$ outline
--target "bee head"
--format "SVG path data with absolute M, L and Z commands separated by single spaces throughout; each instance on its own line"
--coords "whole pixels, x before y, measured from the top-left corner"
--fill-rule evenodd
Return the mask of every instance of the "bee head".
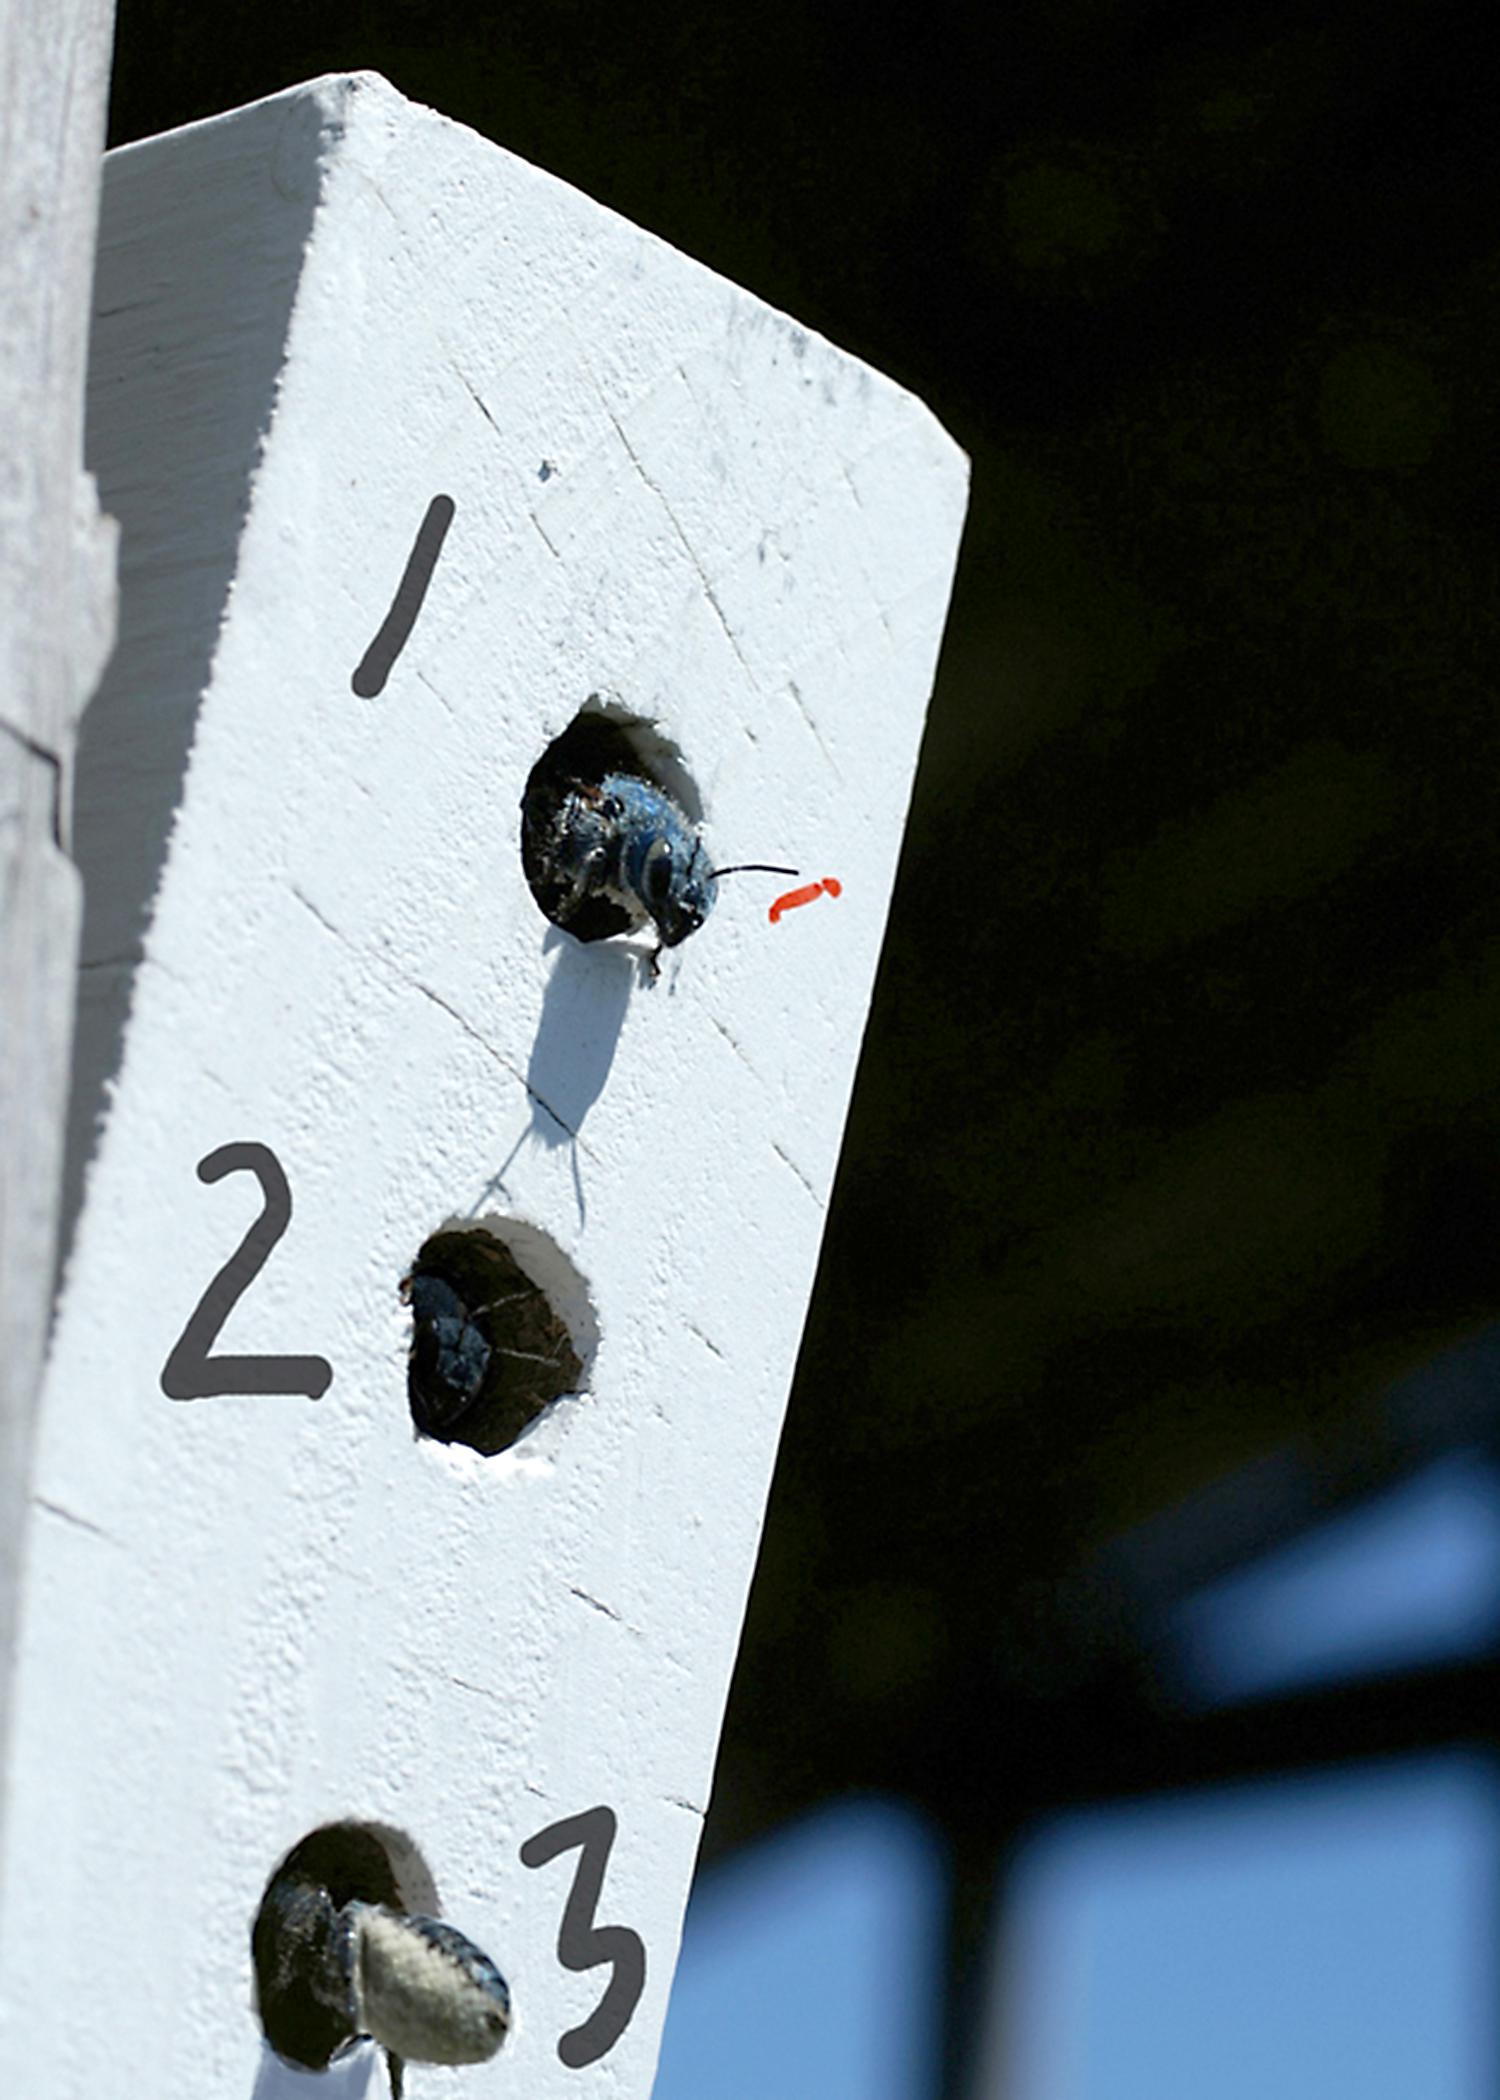
M 699 838 L 673 811 L 663 811 L 661 820 L 633 842 L 627 870 L 632 891 L 654 924 L 663 948 L 678 945 L 703 924 L 716 899 L 716 883 Z

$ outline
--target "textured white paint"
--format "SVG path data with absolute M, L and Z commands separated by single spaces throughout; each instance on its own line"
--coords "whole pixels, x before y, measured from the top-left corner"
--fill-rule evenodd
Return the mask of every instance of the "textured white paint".
M 316 2081 L 265 2062 L 250 2005 L 249 1927 L 269 1869 L 314 1824 L 351 1815 L 400 1824 L 422 1847 L 452 1920 L 498 1960 L 514 1990 L 517 2032 L 489 2066 L 410 2072 L 411 2094 L 647 2095 L 734 1651 L 873 978 L 965 502 L 964 461 L 921 405 L 866 368 L 564 186 L 366 77 L 332 79 L 110 158 L 89 450 L 127 520 L 120 673 L 95 726 L 94 786 L 79 844 L 91 893 L 89 1056 L 107 1065 L 112 1011 L 129 1017 L 73 1245 L 40 1425 L 0 1933 L 0 2091 L 58 2099 L 249 2100 L 365 2088 L 358 2064 Z M 694 772 L 718 858 L 785 859 L 845 890 L 769 926 L 776 878 L 742 878 L 650 985 L 628 944 L 582 949 L 541 920 L 520 874 L 517 803 L 534 757 L 596 690 L 661 723 Z M 468 1218 L 519 1219 L 552 1237 L 587 1280 L 600 1338 L 588 1386 L 499 1459 L 412 1438 L 398 1280 L 433 1229 Z M 236 1139 L 271 1145 L 292 1184 L 292 1225 L 222 1333 L 221 1352 L 322 1352 L 336 1371 L 327 1397 L 164 1398 L 158 1374 L 207 1283 L 261 1206 L 248 1175 L 200 1186 L 195 1162 Z M 596 2006 L 609 1973 L 564 1971 L 554 1945 L 578 1854 L 530 1871 L 517 1858 L 528 1835 L 601 1802 L 620 1816 L 597 1922 L 633 1926 L 648 1948 L 646 1996 L 616 2049 L 584 2072 L 560 2065 L 555 2042 Z M 458 508 L 415 631 L 379 698 L 356 699 L 349 678 L 385 614 L 429 498 L 443 491 Z M 172 837 L 143 940 L 136 926 L 169 822 Z

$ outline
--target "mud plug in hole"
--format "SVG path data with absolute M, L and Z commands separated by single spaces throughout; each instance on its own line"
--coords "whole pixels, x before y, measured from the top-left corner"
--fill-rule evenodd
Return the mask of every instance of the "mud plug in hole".
M 554 1400 L 581 1389 L 597 1333 L 584 1284 L 558 1247 L 536 1230 L 511 1222 L 501 1227 L 507 1238 L 483 1229 L 446 1229 L 426 1240 L 399 1290 L 413 1313 L 407 1385 L 410 1411 L 419 1435 L 466 1445 L 489 1457 L 507 1449 Z
M 392 2100 L 402 2100 L 405 2061 L 458 2065 L 485 2062 L 500 2049 L 511 2024 L 511 1993 L 497 1967 L 471 1940 L 439 1918 L 433 1881 L 410 1838 L 384 1826 L 351 1822 L 321 1826 L 296 1845 L 272 1874 L 252 1928 L 252 1953 L 261 2026 L 272 2049 L 287 2062 L 318 2072 L 366 2038 L 379 2044 L 386 2053 Z

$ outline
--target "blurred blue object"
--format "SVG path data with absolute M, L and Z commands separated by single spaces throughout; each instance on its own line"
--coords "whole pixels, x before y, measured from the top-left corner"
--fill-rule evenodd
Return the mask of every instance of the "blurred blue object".
M 1476 1755 L 1446 1756 L 1227 1789 L 1185 1800 L 1073 1814 L 1050 1824 L 1024 1846 L 1009 1882 L 992 2028 L 975 2100 L 1429 2100 L 1492 2100 L 1496 2090 L 1497 1867 L 1500 1863 L 1500 1792 L 1493 1767 Z
M 1162 1663 L 1163 1677 L 1189 1704 L 1212 1705 L 1258 1694 L 1473 1655 L 1492 1646 L 1500 1629 L 1500 1471 L 1478 1452 L 1457 1452 L 1347 1514 L 1332 1519 L 1193 1594 L 1172 1612 Z
M 945 1876 L 937 1843 L 916 1815 L 884 1801 L 862 1800 L 836 1806 L 804 1821 L 705 1875 L 691 1900 L 666 2026 L 653 2100 L 929 2100 L 936 2093 Z

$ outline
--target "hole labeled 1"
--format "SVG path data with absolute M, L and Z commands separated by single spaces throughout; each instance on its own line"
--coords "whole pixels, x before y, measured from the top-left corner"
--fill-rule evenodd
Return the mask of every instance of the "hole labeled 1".
M 659 950 L 678 945 L 701 927 L 716 903 L 718 881 L 726 875 L 754 870 L 794 876 L 796 869 L 750 864 L 715 869 L 701 835 L 695 791 L 673 747 L 643 722 L 592 703 L 551 743 L 531 771 L 523 799 L 522 854 L 525 877 L 540 908 L 552 922 L 585 943 L 654 928 Z

